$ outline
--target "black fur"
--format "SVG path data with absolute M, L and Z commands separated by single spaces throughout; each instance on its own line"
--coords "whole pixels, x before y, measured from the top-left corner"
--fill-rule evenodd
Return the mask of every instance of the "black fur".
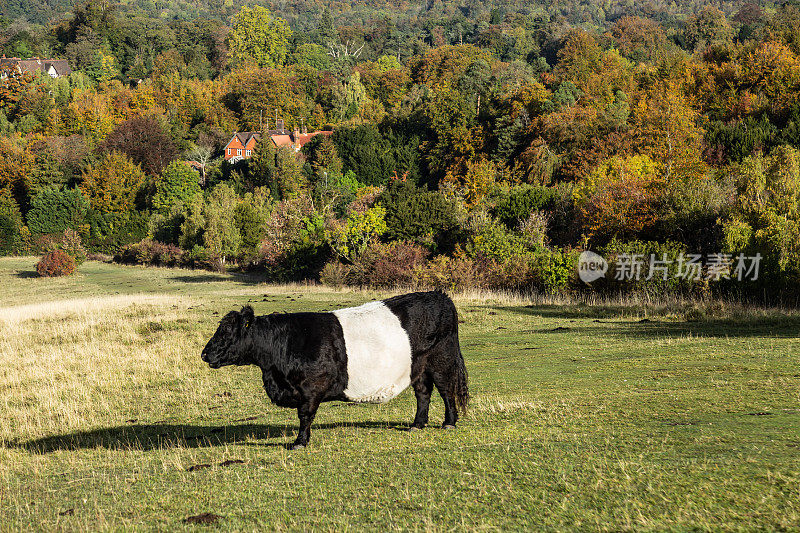
M 411 383 L 417 399 L 417 412 L 412 426 L 421 429 L 428 423 L 428 408 L 433 386 L 438 390 L 445 404 L 445 418 L 443 426 L 455 426 L 460 412 L 465 413 L 469 397 L 468 390 L 467 373 L 460 347 L 458 336 L 458 320 L 456 308 L 451 299 L 441 291 L 406 294 L 384 300 L 384 304 L 398 317 L 410 340 L 412 351 L 412 360 Z
M 217 330 L 202 352 L 202 359 L 214 368 L 230 365 L 256 365 L 261 368 L 264 387 L 271 400 L 278 406 L 298 409 L 300 427 L 294 447 L 306 446 L 310 436 L 310 427 L 320 403 L 335 400 L 348 401 L 343 392 L 347 387 L 347 356 L 342 328 L 334 313 L 305 313 L 277 314 L 255 317 L 251 306 L 246 306 L 240 312 L 232 311 L 221 320 Z M 384 304 L 397 316 L 409 337 L 412 350 L 411 380 L 418 402 L 416 415 L 412 427 L 421 428 L 427 424 L 431 391 L 436 386 L 445 403 L 444 427 L 455 426 L 460 411 L 464 413 L 468 398 L 466 370 L 458 341 L 456 309 L 451 300 L 440 291 L 403 295 L 385 300 Z

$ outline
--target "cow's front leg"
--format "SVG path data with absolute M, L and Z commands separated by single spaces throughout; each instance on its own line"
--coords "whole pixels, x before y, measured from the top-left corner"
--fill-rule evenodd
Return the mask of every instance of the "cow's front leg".
M 299 431 L 296 439 L 292 447 L 293 450 L 303 449 L 307 446 L 310 439 L 310 429 L 320 403 L 318 399 L 304 399 L 298 409 L 298 415 L 300 423 Z

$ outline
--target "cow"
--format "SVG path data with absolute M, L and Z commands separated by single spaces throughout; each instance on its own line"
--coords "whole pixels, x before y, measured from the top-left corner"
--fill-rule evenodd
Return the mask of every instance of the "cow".
M 349 308 L 328 312 L 275 313 L 257 317 L 250 306 L 228 313 L 221 321 L 216 332 L 202 351 L 202 360 L 214 369 L 230 365 L 256 365 L 261 368 L 264 388 L 271 401 L 278 406 L 297 409 L 300 427 L 291 449 L 301 449 L 308 445 L 311 426 L 320 403 L 331 401 L 385 403 L 412 385 L 417 401 L 416 414 L 409 430 L 423 429 L 428 424 L 428 410 L 434 386 L 444 400 L 445 412 L 442 428 L 453 429 L 466 408 L 469 397 L 466 368 L 459 344 L 457 312 L 452 300 L 441 291 L 406 294 Z

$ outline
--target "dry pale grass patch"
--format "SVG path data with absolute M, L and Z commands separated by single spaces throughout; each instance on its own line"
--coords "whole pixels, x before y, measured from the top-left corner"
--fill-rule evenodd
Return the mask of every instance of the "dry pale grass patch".
M 186 391 L 171 391 L 163 386 L 168 383 L 180 383 L 190 367 L 185 358 L 196 357 L 197 348 L 202 342 L 199 332 L 190 333 L 195 327 L 186 317 L 186 298 L 155 296 L 127 296 L 51 302 L 0 309 L 0 444 L 118 423 L 120 417 L 135 410 L 138 402 L 148 403 L 154 397 L 168 398 L 172 394 L 193 395 Z M 198 388 L 195 378 L 194 390 L 203 390 L 202 382 Z

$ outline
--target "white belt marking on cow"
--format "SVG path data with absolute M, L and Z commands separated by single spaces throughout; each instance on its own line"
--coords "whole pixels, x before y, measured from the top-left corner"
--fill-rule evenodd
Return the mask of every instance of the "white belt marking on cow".
M 409 339 L 398 318 L 382 301 L 376 301 L 356 307 L 338 310 L 333 313 L 339 321 L 343 330 L 347 357 L 348 384 L 343 394 L 351 401 L 377 403 L 387 402 L 399 394 L 410 385 L 411 363 L 411 348 Z

